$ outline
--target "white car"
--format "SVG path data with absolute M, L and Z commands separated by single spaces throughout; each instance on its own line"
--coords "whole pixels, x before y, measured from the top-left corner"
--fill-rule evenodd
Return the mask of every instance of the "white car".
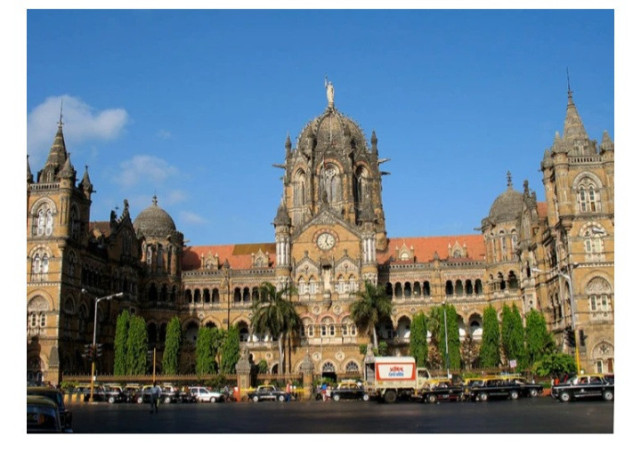
M 211 391 L 204 387 L 189 387 L 190 393 L 195 397 L 198 402 L 212 402 L 210 403 L 218 402 L 222 402 L 224 398 L 221 392 Z

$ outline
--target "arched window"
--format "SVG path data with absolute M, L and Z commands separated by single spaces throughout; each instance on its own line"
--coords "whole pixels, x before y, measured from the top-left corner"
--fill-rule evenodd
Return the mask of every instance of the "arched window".
M 73 206 L 70 213 L 70 234 L 72 239 L 77 240 L 80 236 L 80 220 L 79 222 L 77 207 Z
M 39 207 L 32 217 L 32 236 L 51 236 L 53 232 L 53 212 L 49 204 L 45 203 Z
M 466 296 L 470 296 L 473 295 L 474 291 L 472 283 L 472 281 L 468 279 L 468 280 L 465 281 L 465 292 Z
M 577 184 L 576 188 L 577 192 L 577 199 L 579 211 L 583 213 L 599 212 L 601 207 L 600 202 L 600 194 L 597 186 L 594 181 L 587 177 L 583 177 Z
M 404 285 L 404 297 L 409 299 L 410 298 L 412 294 L 411 283 L 409 282 L 405 282 Z
M 246 303 L 251 301 L 250 292 L 249 288 L 247 287 L 246 286 L 243 290 L 243 302 Z
M 327 317 L 321 321 L 321 337 L 327 337 L 325 336 L 333 337 L 335 334 L 335 326 L 331 318 Z
M 452 296 L 454 292 L 454 288 L 453 284 L 451 280 L 447 280 L 449 281 L 446 281 L 445 290 L 446 296 Z
M 349 361 L 346 366 L 345 369 L 347 373 L 358 373 L 360 372 L 359 367 L 357 363 L 353 361 Z
M 306 200 L 306 177 L 304 171 L 299 171 L 296 176 L 294 183 L 294 206 L 301 206 L 305 204 Z
M 455 295 L 458 296 L 462 296 L 464 291 L 463 288 L 463 284 L 461 280 L 456 280 L 455 285 Z
M 483 287 L 482 282 L 480 279 L 476 279 L 475 282 L 474 289 L 474 293 L 477 295 L 482 294 L 483 290 Z
M 400 282 L 397 282 L 395 285 L 395 290 L 394 294 L 395 298 L 400 299 L 402 299 L 403 294 L 402 290 L 402 286 Z
M 610 319 L 612 310 L 612 289 L 610 283 L 602 277 L 595 277 L 586 285 L 586 293 L 588 294 L 590 315 L 592 320 L 606 319 Z
M 423 295 L 424 297 L 428 297 L 431 295 L 430 292 L 430 284 L 428 281 L 424 281 L 426 282 L 423 282 Z
M 158 245 L 156 259 L 156 264 L 158 269 L 162 269 L 164 264 L 163 252 L 164 252 L 162 245 Z
M 212 303 L 216 304 L 220 303 L 220 297 L 219 290 L 216 288 L 215 287 L 212 291 Z

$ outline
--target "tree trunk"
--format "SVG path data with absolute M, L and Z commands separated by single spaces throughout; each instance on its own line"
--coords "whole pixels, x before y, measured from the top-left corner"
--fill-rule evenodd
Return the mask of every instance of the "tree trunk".
M 284 335 L 285 334 L 281 333 L 278 340 L 279 354 L 279 363 L 278 374 L 280 375 L 284 374 L 284 368 L 283 370 L 284 362 L 283 341 Z
M 373 342 L 374 349 L 378 350 L 378 343 L 376 330 L 375 325 L 372 330 Z

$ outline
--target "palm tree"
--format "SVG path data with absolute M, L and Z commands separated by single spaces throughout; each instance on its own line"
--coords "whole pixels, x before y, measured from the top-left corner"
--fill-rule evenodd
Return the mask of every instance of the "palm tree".
M 376 327 L 379 322 L 389 317 L 391 313 L 392 307 L 391 301 L 385 291 L 385 287 L 373 284 L 366 280 L 364 290 L 357 292 L 356 295 L 358 299 L 350 305 L 350 315 L 352 319 L 357 325 L 365 329 L 367 334 L 372 333 L 373 344 L 374 348 L 378 350 L 378 343 L 376 331 Z
M 275 286 L 268 282 L 263 282 L 259 288 L 258 299 L 253 302 L 251 324 L 253 331 L 259 334 L 268 334 L 276 338 L 277 336 L 279 352 L 279 374 L 284 373 L 284 354 L 283 350 L 284 338 L 289 334 L 300 329 L 301 324 L 301 320 L 295 309 L 294 304 L 290 299 L 295 290 L 292 286 L 288 286 L 278 291 Z

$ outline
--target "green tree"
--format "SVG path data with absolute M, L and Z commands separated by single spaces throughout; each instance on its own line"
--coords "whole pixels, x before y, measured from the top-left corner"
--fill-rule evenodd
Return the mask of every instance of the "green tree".
M 428 350 L 427 336 L 428 326 L 428 321 L 426 316 L 422 311 L 413 317 L 410 327 L 410 355 L 414 357 L 418 366 L 424 366 L 427 364 Z
M 221 373 L 226 375 L 235 373 L 235 366 L 240 357 L 240 334 L 237 326 L 232 326 L 227 333 L 226 338 L 222 346 L 221 355 L 221 366 L 220 364 Z
M 277 338 L 279 351 L 279 365 L 278 370 L 280 374 L 284 373 L 284 361 L 285 355 L 283 351 L 284 345 L 284 341 L 286 336 L 300 330 L 301 320 L 290 297 L 295 291 L 294 287 L 288 286 L 279 290 L 271 283 L 265 282 L 260 285 L 258 299 L 253 303 L 252 308 L 253 315 L 251 321 L 253 330 L 259 334 L 270 334 L 273 338 Z
M 483 329 L 482 340 L 479 357 L 480 357 L 480 365 L 483 367 L 497 367 L 500 363 L 500 332 L 497 311 L 490 305 L 484 309 L 483 316 Z
M 542 358 L 543 356 L 552 352 L 555 350 L 555 344 L 550 334 L 547 329 L 544 316 L 539 311 L 532 309 L 526 314 L 525 339 L 525 359 L 528 365 L 531 365 Z
M 576 373 L 576 364 L 572 356 L 562 353 L 550 353 L 543 356 L 533 364 L 532 371 L 538 376 L 542 377 L 551 376 L 559 378 L 566 374 L 570 375 Z
M 146 371 L 148 344 L 146 325 L 144 319 L 139 316 L 133 315 L 130 319 L 126 347 L 126 362 L 128 375 L 144 375 Z
M 522 319 L 517 307 L 514 303 L 511 308 L 506 305 L 503 306 L 502 311 L 501 334 L 501 342 L 505 358 L 509 361 L 515 359 L 520 367 L 524 358 L 524 331 Z
M 174 375 L 178 373 L 179 357 L 181 341 L 181 327 L 178 317 L 173 317 L 169 322 L 167 328 L 163 354 L 162 366 L 164 374 L 169 375 Z
M 358 327 L 365 329 L 366 333 L 372 335 L 373 347 L 379 349 L 378 341 L 376 331 L 376 327 L 378 323 L 389 317 L 392 309 L 392 305 L 384 287 L 373 284 L 366 280 L 364 290 L 356 292 L 357 300 L 350 305 L 350 314 L 351 318 Z
M 127 342 L 130 318 L 129 310 L 124 310 L 118 315 L 114 340 L 114 375 L 125 375 L 127 372 Z
M 216 371 L 216 367 L 213 344 L 214 334 L 214 328 L 204 327 L 199 328 L 196 340 L 196 373 L 200 376 L 210 374 L 214 374 Z
M 458 316 L 455 307 L 450 304 L 446 304 L 431 309 L 428 324 L 429 329 L 432 334 L 433 343 L 437 347 L 440 354 L 442 365 L 451 369 L 460 369 L 461 365 L 460 346 L 460 341 L 458 327 Z M 447 348 L 446 345 L 446 338 L 445 325 L 447 319 Z

